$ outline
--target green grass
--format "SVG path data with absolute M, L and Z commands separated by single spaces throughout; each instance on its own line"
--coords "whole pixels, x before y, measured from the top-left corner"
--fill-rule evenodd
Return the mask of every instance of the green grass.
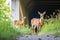
M 1 21 L 3 20 L 0 20 L 0 38 L 14 38 L 18 36 L 21 36 L 27 34 L 32 34 L 33 32 L 32 28 L 28 28 L 30 27 L 25 25 L 23 26 L 13 26 L 10 20 L 6 21 L 6 20 Z M 55 17 L 55 19 L 51 18 L 45 21 L 49 22 L 47 23 L 45 22 L 41 29 L 41 32 L 40 30 L 39 34 L 48 33 L 52 33 L 56 35 L 60 35 L 60 19 L 56 19 Z
M 13 26 L 10 20 L 9 21 L 3 20 L 5 21 L 0 21 L 0 38 L 13 38 L 24 35 L 25 34 L 30 34 L 34 31 L 30 30 L 32 29 L 27 26 Z
M 20 35 L 28 34 L 32 34 L 33 33 L 32 28 L 29 28 L 29 26 L 16 26 L 13 28 L 22 34 Z
M 10 21 L 6 22 L 8 21 L 0 21 L 0 38 L 13 38 L 20 34 L 21 33 L 14 30 L 12 25 Z
M 31 27 L 30 29 L 28 25 L 18 26 L 15 25 L 14 27 L 12 24 L 11 19 L 6 17 L 7 18 L 4 17 L 2 18 L 0 18 L 0 38 L 13 38 L 27 34 L 33 34 L 33 31 Z M 40 30 L 38 34 L 48 33 L 52 33 L 56 35 L 60 35 L 60 19 L 54 18 L 56 19 L 53 18 L 49 18 L 51 19 L 45 19 L 44 25 L 42 26 L 41 31 Z M 49 23 L 46 23 L 47 22 Z
M 55 18 L 51 18 L 47 20 L 48 22 L 49 23 L 45 23 L 42 27 L 41 32 L 40 30 L 39 34 L 46 33 L 51 33 L 59 35 L 60 33 L 60 19 L 55 19 L 57 18 L 53 19 Z

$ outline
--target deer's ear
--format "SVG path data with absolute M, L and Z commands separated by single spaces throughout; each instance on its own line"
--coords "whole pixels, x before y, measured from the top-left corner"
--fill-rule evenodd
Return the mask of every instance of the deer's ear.
M 38 10 L 38 14 L 40 15 L 41 14 Z
M 44 11 L 43 13 L 45 16 L 46 12 L 46 11 Z
M 24 20 L 26 17 L 25 15 Z

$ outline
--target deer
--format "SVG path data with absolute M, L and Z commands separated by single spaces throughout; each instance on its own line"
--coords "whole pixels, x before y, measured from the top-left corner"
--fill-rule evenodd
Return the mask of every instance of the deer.
M 14 25 L 23 25 L 26 18 L 27 17 L 23 17 L 22 20 L 14 20 Z
M 46 12 L 45 11 L 42 13 L 38 11 L 38 13 L 40 16 L 40 18 L 33 18 L 31 19 L 31 23 L 32 29 L 35 31 L 33 32 L 38 32 L 42 26 L 44 22 L 44 16 Z

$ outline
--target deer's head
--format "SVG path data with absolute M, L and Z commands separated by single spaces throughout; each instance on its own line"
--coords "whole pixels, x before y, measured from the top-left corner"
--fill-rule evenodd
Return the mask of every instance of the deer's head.
M 40 16 L 40 18 L 43 18 L 46 13 L 46 11 L 45 11 L 42 13 L 38 11 L 38 13 Z
M 24 20 L 26 19 L 26 16 L 25 16 L 21 19 Z

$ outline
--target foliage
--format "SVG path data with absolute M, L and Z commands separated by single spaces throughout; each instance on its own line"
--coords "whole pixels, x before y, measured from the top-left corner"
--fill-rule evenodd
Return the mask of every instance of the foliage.
M 30 29 L 26 26 L 18 26 L 20 28 L 14 28 L 17 27 L 17 26 L 13 26 L 11 20 L 10 10 L 10 6 L 5 4 L 4 5 L 5 0 L 0 0 L 0 38 L 10 38 L 17 37 L 19 34 L 19 36 L 25 34 L 32 33 L 32 30 Z
M 42 27 L 41 31 L 38 33 L 49 33 L 58 34 L 59 36 L 60 32 L 60 19 L 55 18 L 51 18 L 47 20 L 48 22 L 49 23 L 45 23 Z
M 22 26 L 16 26 L 15 24 L 14 29 L 17 30 L 19 33 L 20 31 L 21 36 L 27 34 L 32 34 L 33 33 L 32 28 L 29 28 L 29 26 L 24 26 L 26 25 Z
M 0 4 L 5 4 L 3 3 L 7 0 L 0 0 Z
M 21 35 L 28 34 L 32 34 L 33 32 L 32 28 L 28 28 L 30 27 L 25 25 L 21 26 L 15 26 L 17 25 L 14 26 L 12 25 L 10 12 L 10 6 L 5 4 L 4 5 L 5 0 L 0 0 L 0 38 L 6 38 L 15 37 L 19 35 L 20 36 Z M 41 31 L 40 30 L 39 34 L 44 33 L 51 33 L 51 32 L 55 34 L 60 34 L 60 19 L 54 18 L 56 19 L 53 18 L 49 18 L 51 19 L 46 19 L 44 20 L 48 22 L 43 24 L 45 25 L 43 25 Z M 60 18 L 60 17 L 59 16 L 59 18 Z
M 0 0 L 0 38 L 4 38 L 15 37 L 18 35 L 20 35 L 20 32 L 17 32 L 17 31 L 13 29 L 13 26 L 11 20 L 10 10 L 10 6 L 5 4 L 5 0 Z

